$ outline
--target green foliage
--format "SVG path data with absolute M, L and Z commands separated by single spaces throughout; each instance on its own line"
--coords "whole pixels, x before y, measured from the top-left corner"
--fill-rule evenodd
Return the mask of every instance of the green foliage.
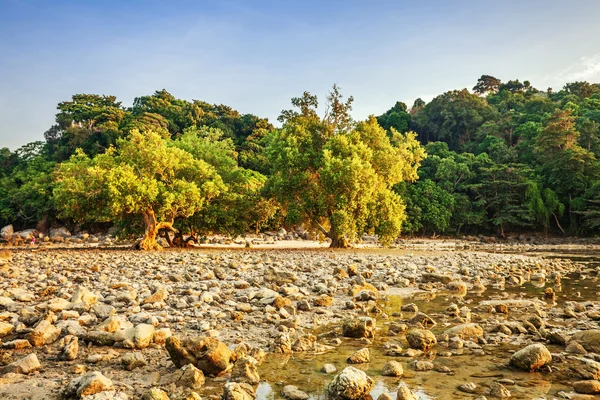
M 351 129 L 351 119 L 348 114 L 350 102 L 342 103 L 336 86 L 328 99 L 332 110 L 322 121 L 316 112 L 317 98 L 306 92 L 302 98 L 296 98 L 291 101 L 299 110 L 283 111 L 281 120 L 285 122 L 281 130 L 274 132 L 267 150 L 273 173 L 268 182 L 268 188 L 285 210 L 289 223 L 302 223 L 317 227 L 332 240 L 332 246 L 344 246 L 348 240 L 356 239 L 361 233 L 369 231 L 376 233 L 385 244 L 398 237 L 404 217 L 404 205 L 399 196 L 392 191 L 391 187 L 399 182 L 417 179 L 416 168 L 425 154 L 412 133 L 402 135 L 392 129 L 391 140 L 373 116 Z
M 146 223 L 146 239 L 152 242 L 162 222 L 172 222 L 175 217 L 189 217 L 205 206 L 205 204 L 225 189 L 221 178 L 213 167 L 203 160 L 197 159 L 191 154 L 174 146 L 159 133 L 151 131 L 143 133 L 132 131 L 128 139 L 119 139 L 116 147 L 92 158 L 78 150 L 70 160 L 61 164 L 57 171 L 54 195 L 61 217 L 69 217 L 80 223 L 90 221 L 104 222 L 116 220 L 128 215 L 143 216 Z

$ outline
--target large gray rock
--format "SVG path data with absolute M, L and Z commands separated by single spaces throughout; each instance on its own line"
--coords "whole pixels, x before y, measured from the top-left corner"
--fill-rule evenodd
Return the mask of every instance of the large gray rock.
M 69 335 L 64 337 L 61 341 L 61 351 L 59 355 L 59 359 L 63 361 L 71 361 L 76 359 L 78 354 L 79 346 L 77 336 Z
M 399 377 L 403 375 L 403 368 L 400 362 L 393 360 L 388 362 L 384 365 L 384 366 L 382 370 L 382 376 L 388 376 Z
M 418 400 L 417 398 L 411 390 L 405 385 L 400 385 L 402 386 L 399 386 L 396 399 L 399 400 Z
M 9 225 L 2 227 L 0 230 L 0 237 L 1 237 L 8 240 L 9 239 L 11 238 L 14 232 L 14 230 L 13 225 Z
M 238 382 L 243 382 L 248 383 L 254 385 L 260 383 L 260 377 L 258 373 L 257 367 L 258 363 L 252 356 L 246 355 L 237 360 L 234 365 L 232 369 L 231 377 L 231 381 Z
M 352 367 L 346 367 L 342 372 L 334 377 L 327 387 L 327 398 L 330 400 L 357 400 L 365 398 L 370 392 L 375 382 L 364 372 Z
M 543 344 L 533 344 L 526 347 L 513 354 L 510 361 L 510 364 L 520 369 L 529 371 L 533 371 L 538 369 L 551 362 L 552 358 L 551 354 Z

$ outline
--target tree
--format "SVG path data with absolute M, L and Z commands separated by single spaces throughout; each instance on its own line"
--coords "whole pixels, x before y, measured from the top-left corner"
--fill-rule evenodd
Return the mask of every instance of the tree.
M 140 249 L 149 250 L 161 248 L 155 240 L 159 229 L 175 230 L 172 225 L 177 216 L 189 217 L 202 208 L 225 188 L 221 179 L 214 168 L 204 161 L 194 158 L 191 154 L 172 145 L 169 139 L 154 131 L 142 133 L 133 130 L 128 139 L 118 139 L 116 148 L 111 148 L 104 153 L 91 158 L 79 150 L 70 160 L 60 165 L 55 175 L 56 185 L 53 192 L 61 217 L 69 217 L 80 223 L 88 221 L 106 222 L 113 221 L 132 215 L 143 217 L 145 230 L 143 239 L 138 243 Z
M 379 125 L 391 133 L 391 129 L 394 128 L 398 132 L 403 133 L 409 131 L 409 127 L 411 122 L 411 115 L 407 111 L 407 105 L 401 102 L 397 102 L 393 107 L 377 118 Z
M 340 130 L 339 121 L 351 121 L 348 115 L 320 119 L 314 109 L 318 100 L 306 92 L 303 99 L 311 101 L 309 108 L 302 108 L 307 102 L 299 102 L 297 98 L 291 101 L 302 111 L 283 112 L 283 128 L 273 133 L 267 151 L 273 172 L 267 184 L 269 190 L 282 205 L 289 223 L 305 223 L 319 230 L 332 240 L 331 247 L 347 247 L 351 241 L 364 232 L 371 231 L 379 235 L 382 242 L 388 243 L 399 235 L 404 215 L 404 205 L 399 197 L 390 188 L 401 181 L 417 179 L 416 168 L 425 154 L 412 133 L 402 135 L 394 131 L 391 140 L 373 116 L 350 130 Z M 329 99 L 336 99 L 335 89 Z M 342 112 L 347 113 L 350 108 L 344 107 Z
M 482 95 L 490 93 L 497 93 L 501 83 L 500 79 L 494 77 L 489 75 L 482 75 L 478 80 L 476 85 L 471 89 L 476 93 Z
M 433 99 L 418 116 L 417 123 L 420 135 L 423 141 L 445 141 L 451 149 L 461 149 L 473 139 L 478 128 L 484 123 L 495 118 L 495 112 L 484 99 L 464 89 L 447 92 Z

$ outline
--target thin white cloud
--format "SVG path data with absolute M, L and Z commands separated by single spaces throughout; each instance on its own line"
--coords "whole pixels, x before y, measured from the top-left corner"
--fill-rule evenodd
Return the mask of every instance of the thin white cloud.
M 559 81 L 564 83 L 578 81 L 589 81 L 600 80 L 600 54 L 596 54 L 594 55 L 581 57 L 580 61 L 571 65 L 556 76 L 553 80 Z

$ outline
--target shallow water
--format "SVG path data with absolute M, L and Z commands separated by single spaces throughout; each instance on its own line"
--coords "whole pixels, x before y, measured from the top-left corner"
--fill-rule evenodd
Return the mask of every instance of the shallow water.
M 372 344 L 367 346 L 356 339 L 344 339 L 341 345 L 324 354 L 269 355 L 259 368 L 260 375 L 263 380 L 257 390 L 258 399 L 280 399 L 283 386 L 291 384 L 308 393 L 311 399 L 324 399 L 325 388 L 335 374 L 329 375 L 319 371 L 325 362 L 332 364 L 340 371 L 347 366 L 346 358 L 361 347 L 369 347 L 371 354 L 371 363 L 354 365 L 365 372 L 376 382 L 371 394 L 374 399 L 384 392 L 395 398 L 399 383 L 404 382 L 417 394 L 419 399 L 473 399 L 476 395 L 459 392 L 457 387 L 470 381 L 477 384 L 479 393 L 483 393 L 487 386 L 499 379 L 511 379 L 515 384 L 505 384 L 515 399 L 555 398 L 558 391 L 572 392 L 566 373 L 561 373 L 569 366 L 557 364 L 551 374 L 542 372 L 532 373 L 518 371 L 507 367 L 512 352 L 522 348 L 522 344 L 485 345 L 483 356 L 465 348 L 461 354 L 448 357 L 438 357 L 435 352 L 418 357 L 449 368 L 452 372 L 444 373 L 434 371 L 418 372 L 411 367 L 412 358 L 385 356 L 385 342 L 396 342 L 407 348 L 404 336 L 385 336 L 388 324 L 402 318 L 392 316 L 405 303 L 415 303 L 419 309 L 433 317 L 442 313 L 454 301 L 460 306 L 465 305 L 472 309 L 484 301 L 496 299 L 521 299 L 525 300 L 542 299 L 545 288 L 552 287 L 556 293 L 556 302 L 559 307 L 567 300 L 580 301 L 588 300 L 597 301 L 600 290 L 600 280 L 595 276 L 576 273 L 563 278 L 561 286 L 555 286 L 553 281 L 537 282 L 528 282 L 521 286 L 502 289 L 489 287 L 484 293 L 470 293 L 462 299 L 453 298 L 447 293 L 419 293 L 409 297 L 392 294 L 383 297 L 377 304 L 390 318 L 377 318 L 378 333 Z M 600 265 L 600 261 L 595 254 L 580 254 L 559 255 L 550 253 L 543 256 L 566 258 L 585 263 L 592 269 Z M 404 369 L 404 376 L 400 378 L 383 377 L 380 372 L 384 364 L 391 360 L 400 361 Z M 436 335 L 453 325 L 439 324 L 431 329 Z M 564 351 L 564 347 L 547 345 L 551 353 Z M 486 319 L 492 315 L 479 312 L 479 318 Z M 494 313 L 495 318 L 505 318 Z M 437 351 L 447 351 L 438 346 Z

